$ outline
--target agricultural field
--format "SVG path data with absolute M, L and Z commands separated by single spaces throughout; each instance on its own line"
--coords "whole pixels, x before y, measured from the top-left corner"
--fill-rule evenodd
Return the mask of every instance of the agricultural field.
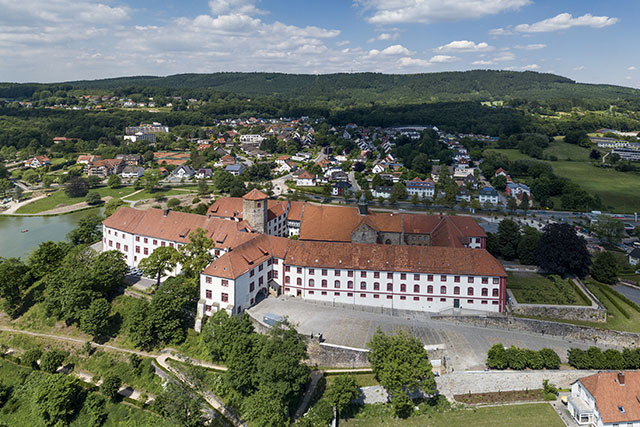
M 569 305 L 590 305 L 589 299 L 573 284 L 556 276 L 547 276 L 534 273 L 512 273 L 508 273 L 507 286 L 512 292 L 515 298 L 519 303 L 526 304 L 546 304 Z

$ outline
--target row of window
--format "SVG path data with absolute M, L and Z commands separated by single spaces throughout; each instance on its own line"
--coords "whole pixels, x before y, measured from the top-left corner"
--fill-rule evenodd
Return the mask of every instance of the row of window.
M 333 296 L 339 297 L 343 294 L 340 292 L 333 292 Z M 372 294 L 373 299 L 380 299 L 380 294 Z M 367 293 L 362 293 L 358 295 L 361 298 L 367 298 Z M 323 296 L 327 296 L 329 291 L 322 291 L 319 293 Z M 417 296 L 413 296 L 413 301 L 420 301 L 421 297 Z M 431 302 L 435 299 L 432 297 L 426 297 L 426 302 Z M 353 297 L 353 292 L 347 292 L 346 295 L 348 297 Z M 446 302 L 447 298 L 443 297 L 438 299 L 441 302 Z M 467 304 L 474 304 L 474 300 L 472 299 L 467 300 Z M 308 294 L 310 295 L 314 295 L 315 291 L 309 289 Z M 488 304 L 488 300 L 481 300 L 481 304 Z M 492 301 L 492 305 L 498 305 L 500 301 Z M 405 300 L 408 298 L 405 296 L 400 296 L 399 299 L 401 300 Z M 394 297 L 391 295 L 386 295 L 386 299 L 391 299 Z
M 489 284 L 489 277 L 481 277 L 481 284 Z M 366 271 L 360 271 L 360 278 L 368 278 L 368 272 Z M 467 276 L 467 283 L 475 283 L 475 277 L 471 276 Z M 341 270 L 333 270 L 333 274 L 336 278 L 341 276 Z M 453 277 L 455 283 L 461 283 L 461 276 L 455 275 Z M 427 281 L 434 282 L 434 275 L 428 273 L 427 277 Z M 322 276 L 327 276 L 329 269 L 321 269 L 320 271 Z M 440 281 L 444 282 L 448 280 L 448 275 L 440 275 Z M 314 268 L 308 268 L 308 274 L 313 276 L 316 273 Z M 347 270 L 347 277 L 354 277 L 354 270 Z M 387 272 L 386 275 L 387 279 L 393 279 L 394 272 Z M 400 273 L 400 280 L 407 280 L 407 273 Z M 373 272 L 373 278 L 381 278 L 381 273 L 379 272 Z M 413 280 L 420 281 L 420 274 L 413 274 Z M 491 279 L 493 284 L 499 284 L 499 278 L 495 277 Z M 303 269 L 300 267 L 296 267 L 296 273 L 301 275 Z M 289 266 L 285 266 L 285 272 L 291 272 L 291 267 Z

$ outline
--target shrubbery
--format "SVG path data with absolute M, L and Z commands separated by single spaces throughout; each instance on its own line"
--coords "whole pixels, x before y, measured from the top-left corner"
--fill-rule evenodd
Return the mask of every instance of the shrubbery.
M 632 349 L 625 348 L 622 352 L 611 348 L 603 351 L 599 348 L 594 346 L 587 350 L 583 350 L 578 348 L 571 348 L 568 353 L 568 360 L 570 365 L 577 369 L 615 370 L 628 369 L 640 369 L 640 348 Z
M 504 369 L 508 368 L 516 370 L 531 369 L 558 369 L 560 365 L 560 358 L 552 349 L 546 348 L 539 351 L 518 348 L 513 346 L 509 348 L 505 349 L 503 345 L 499 343 L 492 346 L 488 352 L 487 357 L 487 366 L 492 369 Z

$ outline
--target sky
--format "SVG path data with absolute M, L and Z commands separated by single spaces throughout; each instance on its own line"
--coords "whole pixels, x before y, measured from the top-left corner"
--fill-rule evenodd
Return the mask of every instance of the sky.
M 416 73 L 478 69 L 529 70 L 558 74 L 582 82 L 640 87 L 640 59 L 636 45 L 640 37 L 640 0 L 597 1 L 593 0 L 175 0 L 0 0 L 0 81 L 25 82 L 52 82 L 140 75 L 163 75 L 228 71 L 319 74 L 341 72 Z

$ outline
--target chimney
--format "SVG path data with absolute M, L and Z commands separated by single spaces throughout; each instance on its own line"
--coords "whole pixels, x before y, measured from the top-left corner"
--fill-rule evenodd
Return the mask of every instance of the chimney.
M 624 372 L 620 372 L 617 374 L 617 378 L 620 385 L 625 385 L 625 376 Z
M 169 215 L 170 210 L 171 209 L 167 208 L 163 210 L 163 216 L 166 217 Z

